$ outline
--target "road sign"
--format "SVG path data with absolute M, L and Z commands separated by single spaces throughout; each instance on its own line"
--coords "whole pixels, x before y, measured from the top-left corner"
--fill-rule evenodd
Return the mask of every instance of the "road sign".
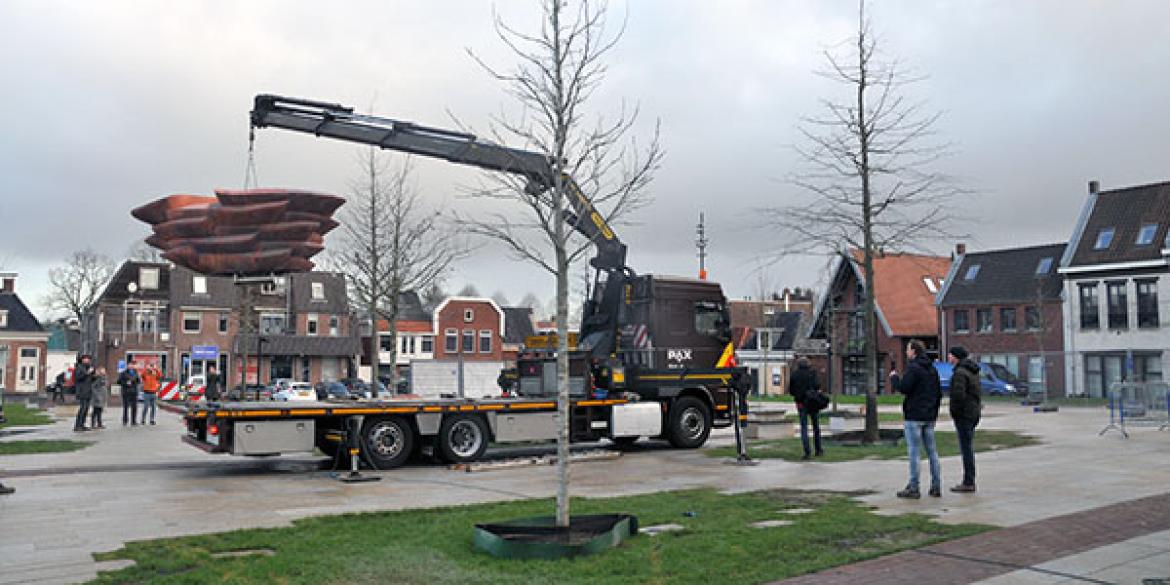
M 192 346 L 192 359 L 201 360 L 217 360 L 219 356 L 219 350 L 218 346 L 211 345 L 209 346 Z

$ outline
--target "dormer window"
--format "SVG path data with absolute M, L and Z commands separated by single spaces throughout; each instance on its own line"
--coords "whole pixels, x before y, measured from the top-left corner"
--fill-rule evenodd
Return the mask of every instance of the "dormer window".
M 1139 246 L 1144 246 L 1152 244 L 1154 240 L 1158 225 L 1156 224 L 1145 224 L 1140 228 L 1135 244 Z
M 8 310 L 0 310 L 0 328 L 8 328 Z M 1 368 L 3 364 L 0 364 Z
M 968 268 L 964 278 L 967 281 L 973 281 L 977 276 L 979 272 L 981 265 L 979 264 L 974 264 Z
M 1105 228 L 1099 231 L 1094 247 L 1094 250 L 1103 250 L 1108 249 L 1111 244 L 1114 234 L 1115 229 L 1111 227 L 1109 228 Z
M 311 299 L 314 301 L 322 301 L 326 300 L 325 298 L 324 283 L 320 282 L 312 282 L 311 285 Z
M 207 280 L 205 276 L 192 276 L 192 293 L 198 295 L 207 295 Z
M 1041 275 L 1048 274 L 1051 270 L 1054 258 L 1050 257 L 1045 257 L 1040 260 L 1037 267 L 1036 272 L 1037 275 Z
M 922 281 L 928 290 L 932 294 L 937 294 L 939 290 L 937 285 L 932 278 L 928 276 L 929 277 L 923 277 Z
M 464 309 L 464 322 L 471 323 L 474 319 L 474 313 L 473 309 Z

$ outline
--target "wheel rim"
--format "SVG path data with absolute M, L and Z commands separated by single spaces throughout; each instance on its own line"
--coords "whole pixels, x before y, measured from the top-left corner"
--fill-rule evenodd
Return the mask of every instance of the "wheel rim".
M 698 439 L 704 432 L 706 424 L 705 418 L 701 410 L 695 407 L 691 407 L 684 410 L 680 418 L 680 429 L 683 435 L 687 439 Z
M 405 439 L 402 429 L 396 424 L 386 421 L 382 421 L 374 425 L 367 434 L 368 448 L 381 458 L 386 459 L 392 459 L 399 455 L 403 450 Z
M 483 443 L 483 435 L 479 426 L 471 420 L 464 419 L 454 423 L 449 430 L 447 436 L 448 444 L 453 454 L 459 457 L 469 457 L 475 455 Z

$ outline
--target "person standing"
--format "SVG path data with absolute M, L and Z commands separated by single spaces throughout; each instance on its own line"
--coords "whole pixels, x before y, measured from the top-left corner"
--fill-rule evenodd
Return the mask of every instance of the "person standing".
M 972 360 L 968 359 L 969 353 L 961 346 L 951 347 L 948 353 L 948 362 L 954 367 L 950 391 L 949 410 L 956 429 L 963 465 L 963 478 L 961 483 L 952 487 L 951 492 L 964 493 L 976 492 L 973 441 L 974 430 L 980 420 L 981 410 L 981 384 L 979 378 L 980 366 Z
M 91 429 L 105 429 L 102 417 L 103 412 L 108 403 L 109 389 L 105 367 L 100 367 L 96 370 L 94 380 L 92 386 L 92 404 Z
M 75 433 L 90 430 L 84 425 L 87 421 L 92 395 L 92 387 L 95 375 L 94 369 L 91 363 L 91 356 L 84 354 L 79 357 L 74 367 L 74 384 L 78 405 L 78 409 L 74 429 Z
M 205 388 L 205 399 L 210 402 L 215 401 L 219 401 L 221 396 L 220 379 L 214 364 L 209 364 L 206 371 Z
M 141 422 L 144 426 L 147 422 L 147 413 L 150 412 L 150 425 L 156 425 L 157 395 L 160 386 L 161 372 L 153 362 L 147 364 L 141 376 L 143 396 L 144 401 Z
M 822 456 L 821 434 L 819 426 L 819 411 L 811 407 L 809 398 L 821 390 L 815 371 L 813 371 L 807 358 L 802 357 L 797 360 L 797 369 L 790 375 L 788 393 L 793 396 L 798 411 L 803 451 L 802 460 L 810 460 L 811 454 L 808 433 L 808 424 L 810 417 L 814 435 L 815 455 Z
M 118 379 L 118 383 L 121 388 L 123 426 L 129 424 L 132 426 L 137 426 L 137 405 L 139 386 L 141 382 L 135 363 L 131 362 L 120 374 Z
M 919 489 L 919 452 L 924 446 L 928 456 L 931 478 L 930 496 L 941 497 L 941 472 L 934 433 L 934 429 L 941 403 L 941 391 L 939 377 L 921 341 L 914 339 L 907 344 L 908 365 L 898 384 L 897 390 L 905 395 L 902 406 L 904 421 L 904 434 L 907 444 L 909 460 L 909 482 L 904 489 L 896 493 L 897 497 L 917 499 L 921 497 Z M 892 374 L 891 382 L 895 381 Z
M 57 375 L 53 388 L 53 393 L 52 402 L 55 404 L 59 404 L 64 403 L 64 396 L 66 375 L 64 371 Z

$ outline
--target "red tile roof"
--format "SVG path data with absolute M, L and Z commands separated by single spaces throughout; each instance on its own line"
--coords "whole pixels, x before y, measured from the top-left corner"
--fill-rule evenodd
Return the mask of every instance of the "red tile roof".
M 904 253 L 874 256 L 874 272 L 877 304 L 881 314 L 894 336 L 938 336 L 938 317 L 933 295 L 922 279 L 932 277 L 937 290 L 941 288 L 951 265 L 951 258 L 943 256 L 930 256 Z M 854 249 L 853 253 L 860 277 L 862 257 L 861 252 Z
M 397 320 L 397 332 L 406 332 L 427 333 L 432 332 L 433 326 L 431 321 L 401 320 Z M 379 331 L 389 331 L 389 322 L 384 319 L 380 319 L 378 325 Z

